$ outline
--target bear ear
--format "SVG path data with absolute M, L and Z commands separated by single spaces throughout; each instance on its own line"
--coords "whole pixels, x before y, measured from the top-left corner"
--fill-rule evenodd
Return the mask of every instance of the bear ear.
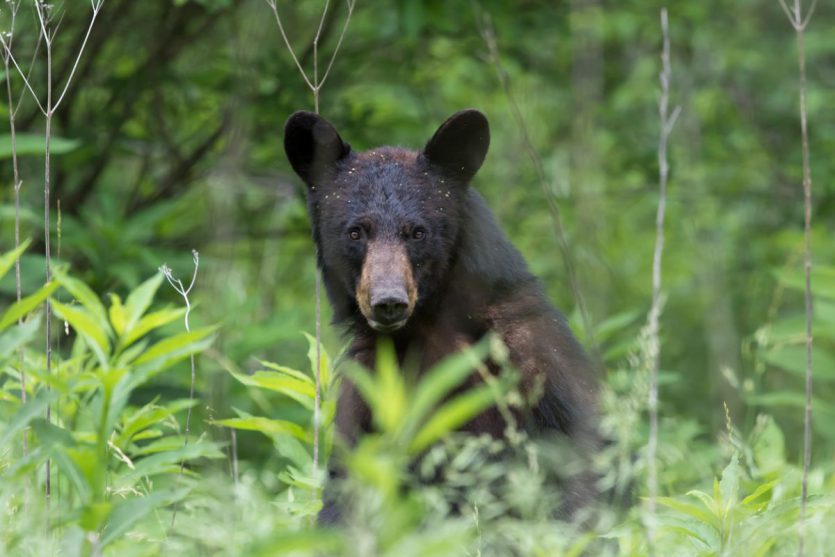
M 343 141 L 331 123 L 317 114 L 305 111 L 298 111 L 291 115 L 285 124 L 284 133 L 284 146 L 286 154 L 295 172 L 310 186 L 326 178 L 336 163 L 350 153 L 350 146 Z
M 455 113 L 443 123 L 428 142 L 422 153 L 429 162 L 440 167 L 445 174 L 466 183 L 474 176 L 484 161 L 490 143 L 489 125 L 487 119 L 479 110 L 469 109 Z

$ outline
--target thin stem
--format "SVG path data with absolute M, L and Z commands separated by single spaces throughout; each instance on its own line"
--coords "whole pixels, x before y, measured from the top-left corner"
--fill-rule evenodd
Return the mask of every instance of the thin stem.
M 813 0 L 808 12 L 801 25 L 804 31 L 806 27 L 811 19 L 811 18 L 815 11 L 818 1 L 819 0 Z
M 26 81 L 30 78 L 35 66 L 35 63 L 40 52 L 42 38 L 39 33 L 37 39 L 29 65 L 29 69 L 25 77 Z M 14 109 L 15 117 L 19 110 L 27 93 L 27 89 L 24 87 L 21 91 Z
M 648 469 L 647 531 L 650 544 L 655 541 L 656 501 L 658 490 L 657 467 L 658 415 L 658 379 L 660 364 L 660 346 L 659 323 L 663 303 L 661 290 L 662 282 L 662 261 L 664 242 L 664 228 L 667 198 L 669 167 L 667 159 L 667 147 L 669 136 L 680 112 L 680 106 L 669 114 L 669 88 L 671 77 L 670 48 L 667 8 L 662 8 L 660 17 L 663 42 L 661 58 L 662 62 L 662 69 L 659 75 L 661 90 L 659 101 L 659 116 L 661 124 L 658 147 L 659 181 L 659 198 L 656 217 L 656 241 L 653 257 L 652 280 L 652 302 L 648 317 L 647 336 L 650 377 L 648 399 L 648 408 L 650 420 L 650 429 L 647 449 Z
M 276 4 L 276 0 L 264 0 L 272 10 L 282 38 L 289 53 L 303 79 L 312 92 L 317 88 L 312 84 L 300 63 L 291 45 L 287 36 Z
M 52 37 L 49 32 L 49 15 L 43 12 L 49 8 L 42 2 L 36 1 L 36 10 L 46 48 L 47 63 L 46 74 L 46 84 L 47 90 L 45 110 L 44 155 L 44 236 L 45 278 L 47 285 L 51 280 L 51 236 L 50 213 L 51 152 L 52 117 L 54 113 L 52 109 L 52 97 L 53 93 L 52 80 Z M 51 375 L 52 344 L 51 333 L 51 319 L 52 313 L 51 300 L 48 296 L 45 303 L 45 324 L 46 376 Z M 48 503 L 51 498 L 51 460 L 47 459 L 46 464 L 45 492 Z M 50 423 L 52 416 L 52 406 L 48 405 L 46 411 L 46 420 Z
M 322 78 L 317 87 L 320 89 L 325 83 L 338 53 L 340 49 L 353 13 L 355 4 L 355 0 L 347 0 L 347 5 L 348 9 L 346 17 L 336 45 Z
M 23 81 L 26 89 L 29 91 L 36 105 L 41 112 L 46 115 L 47 111 L 41 103 L 36 92 L 34 90 L 27 76 L 28 74 L 21 69 L 16 59 L 12 54 L 10 45 L 6 41 L 1 32 L 0 34 L 0 45 L 2 45 L 5 54 L 12 63 Z
M 329 7 L 330 0 L 325 0 L 324 6 L 313 42 L 313 77 L 311 81 L 301 64 L 292 47 L 287 36 L 277 7 L 276 0 L 264 0 L 272 11 L 284 43 L 302 78 L 313 95 L 314 109 L 318 115 L 320 108 L 320 91 L 329 74 L 344 39 L 355 5 L 355 0 L 346 0 L 348 11 L 336 46 L 332 54 L 326 69 L 320 82 L 319 75 L 318 48 Z M 313 414 L 313 448 L 312 471 L 314 478 L 318 473 L 320 453 L 319 447 L 320 441 L 321 373 L 321 275 L 317 271 L 315 282 L 315 357 L 316 361 L 314 370 L 315 380 L 315 396 Z
M 231 443 L 232 459 L 232 470 L 233 482 L 236 487 L 239 482 L 239 477 L 237 447 L 237 440 L 236 431 L 234 428 L 230 428 Z
M 55 104 L 52 108 L 53 111 L 57 109 L 61 104 L 65 96 L 69 89 L 81 58 L 89 38 L 95 22 L 104 0 L 99 0 L 96 2 L 91 2 L 93 12 L 84 38 L 74 62 L 71 70 L 66 82 L 63 90 Z
M 189 320 L 191 309 L 191 305 L 189 295 L 195 285 L 199 267 L 199 254 L 196 250 L 192 250 L 194 267 L 192 276 L 188 287 L 183 286 L 182 280 L 175 278 L 172 271 L 165 263 L 159 268 L 171 286 L 183 299 L 186 307 L 186 311 L 184 317 L 184 326 L 187 333 L 191 333 Z M 195 392 L 196 374 L 195 356 L 191 353 L 190 358 L 190 368 L 191 372 L 190 379 L 189 401 L 193 401 Z M 184 447 L 187 447 L 190 433 L 190 424 L 193 406 L 189 405 L 186 418 L 185 429 Z M 175 505 L 172 515 L 172 520 L 171 525 L 173 529 L 176 519 L 177 509 Z M 180 476 L 184 471 L 185 459 L 182 459 L 180 469 Z
M 325 0 L 325 3 L 322 12 L 317 30 L 313 42 L 313 61 L 314 65 L 313 78 L 314 89 L 313 87 L 314 103 L 314 108 L 316 113 L 319 114 L 319 96 L 320 88 L 318 66 L 318 46 L 321 34 L 329 6 L 329 0 Z
M 798 60 L 799 109 L 800 115 L 802 150 L 804 209 L 804 261 L 805 283 L 804 299 L 805 313 L 805 347 L 806 351 L 804 420 L 803 441 L 803 462 L 798 541 L 798 555 L 802 557 L 804 553 L 808 491 L 808 479 L 812 454 L 812 442 L 811 433 L 812 429 L 813 367 L 813 337 L 812 332 L 813 302 L 811 286 L 812 257 L 811 246 L 812 186 L 808 131 L 808 122 L 806 100 L 806 76 L 805 31 L 817 5 L 817 0 L 813 1 L 804 18 L 800 0 L 795 0 L 791 12 L 784 0 L 779 1 L 796 33 Z

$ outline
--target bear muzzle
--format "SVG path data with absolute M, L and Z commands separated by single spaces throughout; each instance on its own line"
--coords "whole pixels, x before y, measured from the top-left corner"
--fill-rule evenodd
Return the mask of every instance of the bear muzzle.
M 388 333 L 398 330 L 406 324 L 414 309 L 417 296 L 417 291 L 409 259 L 404 246 L 396 242 L 372 242 L 367 249 L 360 280 L 357 287 L 356 296 L 359 308 L 371 327 L 379 332 Z

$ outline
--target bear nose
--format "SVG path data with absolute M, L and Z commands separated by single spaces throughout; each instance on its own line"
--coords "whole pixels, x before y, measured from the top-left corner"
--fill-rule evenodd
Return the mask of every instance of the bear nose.
M 396 296 L 386 296 L 375 302 L 372 307 L 373 308 L 374 320 L 384 326 L 392 325 L 404 320 L 407 316 L 408 301 L 404 297 Z

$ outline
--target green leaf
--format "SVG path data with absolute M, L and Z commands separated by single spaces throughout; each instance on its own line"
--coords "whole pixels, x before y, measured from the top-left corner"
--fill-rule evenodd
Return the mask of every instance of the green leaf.
M 274 557 L 277 553 L 277 548 L 281 548 L 279 554 L 340 555 L 346 555 L 344 538 L 336 531 L 319 528 L 314 530 L 288 531 L 278 531 L 264 539 L 258 540 L 255 544 L 241 553 L 250 557 Z
M 54 391 L 43 389 L 32 398 L 22 405 L 8 423 L 0 440 L 0 447 L 7 447 L 12 438 L 24 430 L 29 424 L 33 420 L 44 414 L 47 406 L 58 398 L 58 393 Z
M 111 302 L 109 310 L 109 315 L 111 324 L 115 332 L 118 336 L 122 336 L 124 334 L 127 324 L 127 319 L 125 309 L 119 296 L 111 293 L 110 298 Z
M 141 318 L 137 324 L 131 328 L 121 340 L 122 347 L 127 347 L 149 332 L 165 325 L 185 315 L 185 308 L 172 308 L 157 311 L 149 314 Z
M 39 313 L 21 325 L 10 329 L 0 334 L 0 361 L 5 356 L 10 356 L 19 348 L 31 340 L 37 332 L 41 323 L 41 317 Z
M 712 497 L 708 494 L 699 490 L 692 490 L 687 492 L 686 495 L 699 499 L 705 507 L 713 516 L 718 518 L 722 511 L 719 504 L 720 503 L 719 499 L 721 496 L 719 482 L 717 478 L 714 478 L 713 487 L 714 485 L 714 497 Z
M 320 342 L 320 360 L 319 364 L 320 372 L 320 387 L 323 391 L 330 384 L 331 370 L 330 357 Z M 303 333 L 309 342 L 308 357 L 310 363 L 312 375 L 315 378 L 317 366 L 316 349 L 317 344 L 315 338 L 307 333 Z
M 348 380 L 352 383 L 371 410 L 373 415 L 377 413 L 379 405 L 379 396 L 374 379 L 370 373 L 358 363 L 351 361 L 348 364 L 345 374 Z
M 15 150 L 13 151 L 11 138 L 11 134 L 0 134 L 0 160 L 6 159 L 10 159 L 15 151 L 18 157 L 37 155 L 41 155 L 45 153 L 45 139 L 43 135 L 23 133 L 16 133 Z M 81 144 L 80 140 L 62 138 L 53 136 L 50 139 L 50 155 L 62 155 L 70 152 L 78 148 Z
M 22 253 L 25 251 L 31 242 L 29 239 L 26 239 L 15 249 L 0 255 L 0 279 L 2 279 Z
M 724 511 L 727 512 L 737 504 L 739 496 L 739 492 L 740 480 L 743 474 L 742 469 L 739 464 L 738 454 L 734 454 L 729 463 L 723 471 L 720 483 L 720 490 Z
M 54 446 L 68 448 L 76 446 L 76 442 L 71 433 L 65 429 L 49 422 L 43 418 L 39 417 L 32 421 L 32 429 L 42 445 L 51 448 Z
M 200 458 L 218 459 L 224 458 L 224 454 L 220 451 L 218 444 L 204 441 L 199 441 L 183 446 L 179 449 L 157 453 L 134 462 L 135 466 L 133 470 L 129 470 L 117 479 L 118 483 L 127 487 L 142 478 L 178 470 L 181 462 L 186 462 Z
M 314 405 L 315 389 L 314 385 L 310 382 L 297 379 L 280 372 L 266 371 L 258 371 L 251 375 L 234 372 L 230 368 L 228 372 L 240 382 L 248 386 L 260 388 L 281 393 L 295 400 L 307 408 L 312 410 Z
M 629 310 L 609 317 L 595 326 L 595 337 L 598 342 L 604 342 L 617 332 L 622 330 L 637 320 L 643 313 L 637 310 Z
M 402 376 L 399 372 L 397 358 L 392 341 L 388 338 L 382 338 L 378 343 L 376 355 L 376 383 L 375 388 L 379 394 L 377 398 L 377 406 L 374 410 L 374 418 L 380 425 L 382 431 L 388 432 L 393 431 L 403 424 L 403 418 L 406 412 L 407 404 L 406 388 Z
M 664 524 L 664 530 L 681 534 L 694 539 L 704 546 L 704 549 L 709 549 L 711 546 L 710 542 L 697 532 L 691 528 L 681 525 L 676 525 Z M 714 555 L 714 553 L 708 553 L 705 555 Z M 688 521 L 688 525 L 694 524 Z M 693 525 L 699 524 L 697 523 Z
M 109 515 L 112 508 L 112 503 L 105 501 L 97 500 L 89 503 L 83 508 L 79 520 L 79 526 L 88 532 L 99 531 Z
M 782 432 L 771 416 L 758 416 L 757 433 L 752 443 L 753 456 L 760 473 L 766 475 L 779 472 L 786 466 L 785 441 Z
M 52 281 L 30 295 L 11 305 L 6 311 L 0 319 L 0 331 L 6 328 L 13 323 L 17 322 L 18 319 L 28 314 L 41 304 L 49 296 L 60 286 L 57 282 Z
M 668 497 L 659 497 L 657 500 L 658 504 L 665 506 L 678 512 L 694 518 L 698 521 L 707 525 L 710 525 L 716 528 L 718 524 L 717 519 L 713 514 L 708 512 L 701 507 L 691 503 Z
M 743 499 L 742 503 L 746 506 L 751 508 L 756 512 L 762 511 L 767 505 L 770 499 L 764 501 L 760 501 L 761 497 L 768 494 L 769 495 L 773 492 L 773 488 L 780 482 L 780 479 L 776 479 L 760 485 L 755 489 L 755 491 Z
M 255 431 L 260 432 L 270 437 L 281 434 L 287 434 L 301 441 L 308 443 L 312 442 L 311 434 L 304 428 L 295 423 L 284 420 L 279 420 L 262 417 L 250 416 L 225 419 L 213 421 L 214 424 L 241 430 Z
M 814 265 L 811 274 L 811 283 L 813 295 L 831 299 L 835 299 L 835 266 L 818 265 Z M 805 291 L 805 271 L 802 269 L 777 269 L 775 274 L 779 282 L 793 289 L 801 292 Z
M 163 279 L 163 275 L 159 272 L 141 284 L 130 293 L 125 301 L 126 323 L 125 330 L 129 332 L 134 328 L 150 305 Z
M 432 368 L 420 381 L 409 406 L 408 419 L 414 423 L 419 423 L 433 407 L 469 377 L 476 366 L 481 365 L 489 350 L 489 342 L 486 338 L 470 349 L 459 352 L 448 357 Z
M 164 490 L 155 492 L 144 497 L 134 498 L 118 502 L 113 507 L 102 533 L 100 547 L 103 548 L 126 533 L 141 520 L 157 508 L 171 504 L 184 498 L 188 492 L 187 488 L 175 491 Z
M 451 432 L 457 429 L 492 406 L 497 402 L 492 387 L 488 385 L 484 385 L 470 389 L 464 393 L 457 396 L 439 408 L 419 431 L 409 446 L 409 452 L 413 454 L 420 453 L 430 445 Z
M 57 316 L 62 319 L 66 320 L 88 343 L 98 358 L 100 365 L 104 368 L 108 368 L 108 355 L 110 351 L 110 345 L 107 333 L 99 325 L 103 322 L 107 322 L 105 317 L 103 321 L 98 319 L 83 308 L 76 306 L 65 305 L 53 299 L 53 307 Z
M 314 385 L 314 381 L 311 377 L 300 371 L 283 366 L 270 362 L 258 359 L 257 360 L 260 364 L 270 370 L 285 374 L 307 383 Z
M 108 336 L 111 334 L 107 312 L 96 294 L 83 282 L 70 276 L 57 267 L 54 272 L 55 278 L 76 300 L 94 316 L 100 327 Z
M 124 419 L 125 422 L 122 428 L 118 438 L 115 442 L 116 445 L 124 450 L 132 438 L 137 434 L 145 429 L 155 425 L 183 410 L 187 409 L 196 405 L 199 401 L 195 400 L 184 399 L 171 402 L 163 406 L 157 405 L 155 400 L 147 404 Z
M 50 456 L 55 462 L 58 468 L 70 482 L 76 490 L 82 502 L 89 500 L 93 492 L 93 482 L 100 480 L 95 473 L 96 466 L 94 464 L 98 456 L 92 448 L 86 447 L 74 447 L 70 448 L 57 446 L 50 451 Z
M 806 346 L 792 345 L 775 347 L 763 353 L 763 360 L 770 364 L 781 368 L 789 372 L 800 375 L 805 374 L 806 364 Z M 835 380 L 835 357 L 825 349 L 817 346 L 813 346 L 812 356 L 813 360 L 813 376 L 822 380 Z
M 213 335 L 217 327 L 206 327 L 189 332 L 182 333 L 162 340 L 153 345 L 134 361 L 135 369 L 132 375 L 132 384 L 137 385 L 146 380 L 153 375 L 173 365 L 181 360 L 204 350 L 210 346 L 214 339 Z

